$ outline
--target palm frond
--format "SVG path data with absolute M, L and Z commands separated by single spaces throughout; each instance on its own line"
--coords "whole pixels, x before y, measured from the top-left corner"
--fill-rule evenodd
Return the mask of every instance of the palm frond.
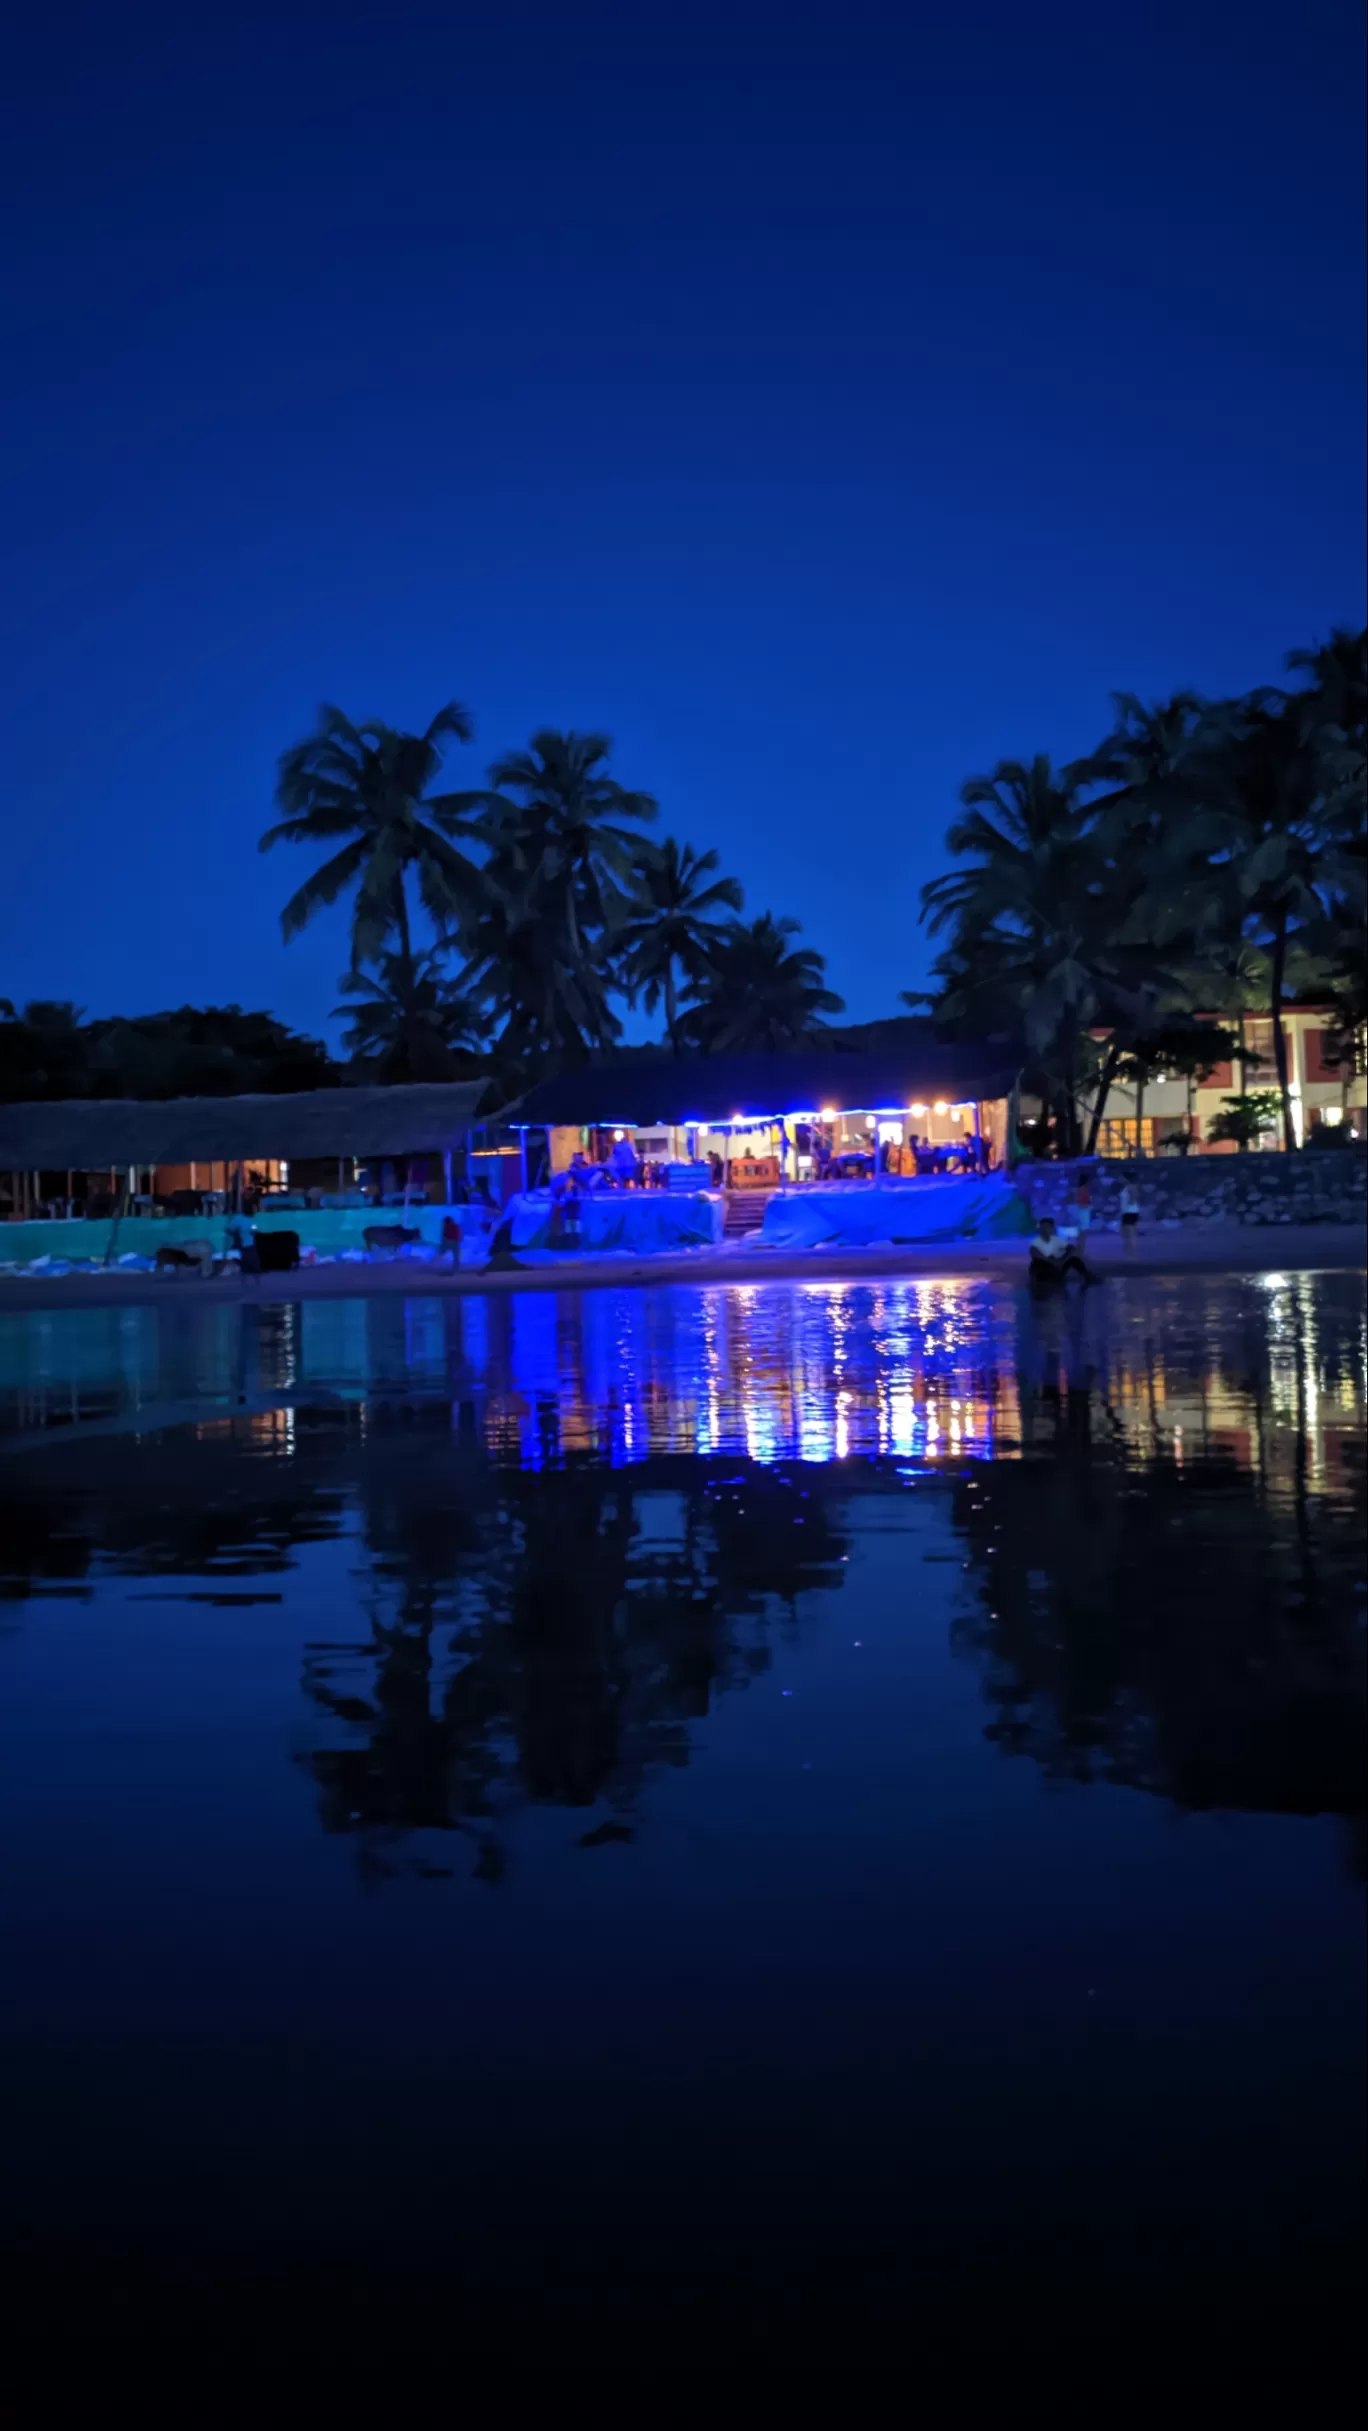
M 364 868 L 371 851 L 370 839 L 362 837 L 353 842 L 310 876 L 289 900 L 281 913 L 282 936 L 287 942 L 301 931 L 315 912 L 333 904 Z

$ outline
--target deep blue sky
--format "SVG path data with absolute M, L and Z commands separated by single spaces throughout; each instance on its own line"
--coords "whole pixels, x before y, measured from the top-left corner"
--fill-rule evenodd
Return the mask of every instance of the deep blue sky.
M 7 696 L 0 994 L 72 996 L 99 1013 L 232 997 L 320 1027 L 346 956 L 342 916 L 284 949 L 275 915 L 307 864 L 297 852 L 258 856 L 277 756 L 323 700 L 417 724 L 454 693 L 479 721 L 453 782 L 542 722 L 608 728 L 623 778 L 659 793 L 665 829 L 721 849 L 750 906 L 797 914 L 856 1017 L 886 1012 L 927 963 L 915 912 L 962 777 L 1006 753 L 1074 755 L 1103 732 L 1109 689 L 1233 688 L 1277 677 L 1286 648 L 1364 614 L 1363 41 L 1359 0 L 1163 0 L 1156 6 L 694 1 L 669 7 L 558 1 L 117 8 L 29 10 L 0 64 L 5 283 L 3 662 Z

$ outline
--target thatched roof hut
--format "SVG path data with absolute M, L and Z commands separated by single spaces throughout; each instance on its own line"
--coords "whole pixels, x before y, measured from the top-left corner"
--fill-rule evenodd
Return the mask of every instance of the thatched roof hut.
M 275 1159 L 363 1158 L 449 1151 L 465 1145 L 489 1086 L 483 1078 L 467 1082 L 326 1089 L 286 1094 L 143 1100 L 65 1100 L 0 1104 L 0 1171 L 33 1172 Z

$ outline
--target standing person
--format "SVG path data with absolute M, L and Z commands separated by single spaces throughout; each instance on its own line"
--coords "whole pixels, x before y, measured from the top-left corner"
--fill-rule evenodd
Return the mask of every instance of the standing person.
M 1124 1246 L 1128 1253 L 1132 1250 L 1138 1231 L 1140 1219 L 1140 1202 L 1133 1169 L 1127 1168 L 1124 1178 L 1120 1202 L 1120 1223 Z
M 1090 1231 L 1092 1219 L 1092 1206 L 1089 1177 L 1085 1174 L 1079 1174 L 1073 1198 L 1074 1224 L 1081 1239 Z
M 615 1137 L 609 1156 L 609 1167 L 614 1182 L 623 1187 L 633 1187 L 639 1182 L 640 1166 L 634 1143 L 625 1132 Z

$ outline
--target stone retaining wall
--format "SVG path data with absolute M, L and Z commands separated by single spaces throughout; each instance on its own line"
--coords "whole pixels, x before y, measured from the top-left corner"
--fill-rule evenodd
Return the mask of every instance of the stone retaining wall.
M 1124 1178 L 1132 1175 L 1140 1198 L 1142 1222 L 1162 1228 L 1199 1228 L 1227 1224 L 1258 1225 L 1321 1223 L 1356 1224 L 1362 1232 L 1368 1220 L 1368 1152 L 1358 1147 L 1329 1150 L 1308 1149 L 1292 1154 L 1265 1152 L 1227 1155 L 1023 1163 L 1013 1177 L 1036 1218 L 1046 1214 L 1067 1223 L 1079 1172 L 1089 1174 L 1095 1228 L 1119 1229 L 1119 1201 Z

